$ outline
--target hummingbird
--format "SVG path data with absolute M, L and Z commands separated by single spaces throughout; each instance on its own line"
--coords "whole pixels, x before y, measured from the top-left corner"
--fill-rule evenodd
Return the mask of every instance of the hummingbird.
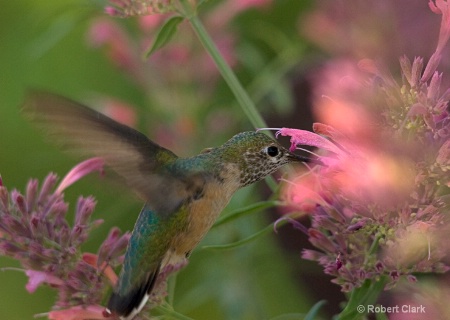
M 268 136 L 260 132 L 250 131 L 237 134 L 219 147 L 209 148 L 195 156 L 187 158 L 178 157 L 171 151 L 160 146 L 135 129 L 119 123 L 97 111 L 62 96 L 42 91 L 36 91 L 29 94 L 23 107 L 24 112 L 37 122 L 44 126 L 50 136 L 66 145 L 70 151 L 103 158 L 106 164 L 125 180 L 126 184 L 140 196 L 145 202 L 136 222 L 127 248 L 118 281 L 109 299 L 106 312 L 125 320 L 130 320 L 138 314 L 147 302 L 160 271 L 165 265 L 186 259 L 208 231 L 237 190 L 262 179 L 288 163 L 315 161 L 290 152 Z

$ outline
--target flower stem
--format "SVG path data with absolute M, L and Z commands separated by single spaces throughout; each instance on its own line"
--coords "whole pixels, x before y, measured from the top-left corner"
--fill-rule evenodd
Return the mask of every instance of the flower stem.
M 189 4 L 184 0 L 179 1 L 182 3 L 186 12 L 186 17 L 191 24 L 200 41 L 215 63 L 219 71 L 235 96 L 244 113 L 248 118 L 254 128 L 260 128 L 267 127 L 266 123 L 257 110 L 254 104 L 234 73 L 223 58 L 215 44 L 207 32 L 196 14 L 193 10 L 188 8 Z
M 171 319 L 182 320 L 193 320 L 193 319 L 189 317 L 177 312 L 174 310 L 169 306 L 163 304 L 156 307 L 155 306 L 155 310 L 156 310 L 162 314 L 163 314 L 171 318 Z
M 239 105 L 255 129 L 267 127 L 267 124 L 258 111 L 255 105 L 228 64 L 222 56 L 217 47 L 207 32 L 197 15 L 196 11 L 189 2 L 188 0 L 179 0 L 182 7 L 182 14 L 189 21 L 203 46 L 215 63 L 219 71 L 233 93 Z M 265 178 L 267 184 L 272 191 L 276 190 L 277 184 L 271 175 Z M 268 134 L 273 137 L 269 132 Z

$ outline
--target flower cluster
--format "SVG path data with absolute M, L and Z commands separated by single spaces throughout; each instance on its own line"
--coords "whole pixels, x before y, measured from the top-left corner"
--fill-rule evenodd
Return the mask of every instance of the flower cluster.
M 27 291 L 33 293 L 41 284 L 47 284 L 58 291 L 58 297 L 53 311 L 48 314 L 49 319 L 71 319 L 68 315 L 77 314 L 74 319 L 94 319 L 93 314 L 99 319 L 104 308 L 99 305 L 103 300 L 106 292 L 116 277 L 112 268 L 119 265 L 123 259 L 123 253 L 128 243 L 129 233 L 122 234 L 117 228 L 113 228 L 99 249 L 97 255 L 89 253 L 82 253 L 81 246 L 88 238 L 90 232 L 101 224 L 102 220 L 91 221 L 96 202 L 93 197 L 80 197 L 76 204 L 73 224 L 71 226 L 66 217 L 69 205 L 64 201 L 63 192 L 65 188 L 83 176 L 95 170 L 101 170 L 103 163 L 102 159 L 94 158 L 75 166 L 57 186 L 57 176 L 51 173 L 45 179 L 40 188 L 37 180 L 33 179 L 29 181 L 24 195 L 15 189 L 10 192 L 0 181 L 0 254 L 19 260 L 29 280 L 26 286 Z
M 0 255 L 8 256 L 19 261 L 29 279 L 25 289 L 32 294 L 41 284 L 46 284 L 58 291 L 58 298 L 54 306 L 55 310 L 48 313 L 48 318 L 56 320 L 115 319 L 105 312 L 105 307 L 101 305 L 110 289 L 117 281 L 117 275 L 113 269 L 123 264 L 124 254 L 130 238 L 130 232 L 122 233 L 117 227 L 113 227 L 99 248 L 97 254 L 82 252 L 81 245 L 88 239 L 89 233 L 101 224 L 102 220 L 91 221 L 96 202 L 93 197 L 80 197 L 76 204 L 74 221 L 72 227 L 67 220 L 68 205 L 64 200 L 63 190 L 92 171 L 102 171 L 104 163 L 101 158 L 92 158 L 77 165 L 65 176 L 56 187 L 57 177 L 53 172 L 47 176 L 40 189 L 36 179 L 29 180 L 24 196 L 16 190 L 9 192 L 0 178 Z M 174 265 L 167 265 L 161 270 L 149 300 L 141 315 L 135 316 L 135 320 L 144 319 L 147 311 L 163 303 L 163 299 L 167 294 L 167 278 L 185 266 L 187 261 Z
M 156 14 L 160 14 L 170 12 L 175 10 L 172 0 L 133 0 L 129 1 L 123 0 L 110 0 L 111 6 L 105 7 L 105 12 L 110 15 L 115 16 L 124 17 L 122 18 L 133 16 L 140 16 Z
M 333 95 L 321 97 L 316 106 L 319 117 L 327 124 L 316 123 L 313 128 L 316 135 L 300 130 L 282 128 L 278 134 L 290 136 L 293 150 L 299 145 L 308 145 L 321 148 L 320 159 L 326 166 L 316 167 L 309 172 L 290 181 L 285 194 L 286 200 L 297 210 L 312 213 L 312 226 L 306 231 L 312 244 L 319 250 L 303 250 L 303 258 L 317 261 L 324 267 L 325 273 L 334 276 L 333 282 L 340 284 L 344 292 L 360 286 L 367 279 L 389 278 L 386 288 L 392 288 L 403 275 L 414 283 L 416 272 L 445 272 L 449 270 L 450 246 L 443 240 L 450 230 L 449 202 L 450 186 L 450 116 L 448 110 L 450 90 L 441 90 L 442 73 L 436 72 L 440 59 L 440 54 L 449 37 L 450 23 L 449 17 L 450 9 L 446 1 L 437 0 L 429 3 L 432 11 L 443 15 L 439 42 L 435 53 L 425 67 L 422 58 L 415 58 L 412 63 L 405 55 L 400 60 L 402 79 L 401 84 L 380 65 L 369 59 L 360 61 L 357 67 L 350 62 L 339 62 L 339 66 L 332 65 L 323 73 L 320 90 L 329 90 Z

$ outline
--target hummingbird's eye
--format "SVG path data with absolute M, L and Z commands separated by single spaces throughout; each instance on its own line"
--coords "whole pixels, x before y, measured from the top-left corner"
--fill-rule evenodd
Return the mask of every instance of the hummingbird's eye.
M 269 146 L 266 150 L 267 153 L 270 157 L 274 157 L 278 155 L 279 153 L 279 151 L 277 147 L 275 146 Z

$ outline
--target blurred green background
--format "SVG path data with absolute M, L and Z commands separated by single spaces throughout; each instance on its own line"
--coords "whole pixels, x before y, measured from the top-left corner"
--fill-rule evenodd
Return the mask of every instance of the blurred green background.
M 239 131 L 253 129 L 226 86 L 216 73 L 202 78 L 196 71 L 199 61 L 190 65 L 189 55 L 184 64 L 172 65 L 170 59 L 150 58 L 147 82 L 139 84 L 126 69 L 117 67 L 108 55 L 111 51 L 89 45 L 88 35 L 97 18 L 108 19 L 122 29 L 134 47 L 135 53 L 142 53 L 146 47 L 138 41 L 152 39 L 154 31 L 142 32 L 136 19 L 123 20 L 104 17 L 103 12 L 104 1 L 40 1 L 2 1 L 0 13 L 0 173 L 5 184 L 11 191 L 14 187 L 23 191 L 29 178 L 34 177 L 41 181 L 51 170 L 61 177 L 80 160 L 68 156 L 49 142 L 20 115 L 19 110 L 27 88 L 44 88 L 83 101 L 94 102 L 105 97 L 111 97 L 134 106 L 138 119 L 136 126 L 151 137 L 181 156 L 194 155 L 206 147 L 218 145 Z M 306 266 L 322 273 L 317 265 L 300 260 L 298 247 L 293 251 L 285 250 L 279 240 L 282 236 L 272 234 L 242 247 L 227 251 L 212 251 L 200 249 L 203 245 L 229 243 L 249 236 L 275 220 L 278 214 L 274 211 L 249 216 L 212 230 L 192 256 L 189 266 L 179 273 L 175 296 L 175 310 L 196 319 L 268 319 L 284 313 L 300 313 L 308 311 L 315 301 L 295 275 Z M 207 28 L 211 26 L 213 33 L 221 29 L 225 35 L 217 34 L 220 40 L 230 33 L 233 44 L 235 69 L 271 126 L 285 126 L 289 117 L 292 127 L 310 128 L 307 105 L 299 105 L 295 90 L 301 83 L 296 74 L 301 73 L 300 61 L 311 55 L 312 50 L 299 35 L 297 25 L 302 15 L 310 9 L 309 1 L 281 0 L 261 6 L 242 10 L 218 27 L 213 22 L 225 12 L 224 1 L 209 1 L 203 9 Z M 77 183 L 66 191 L 66 200 L 71 203 L 70 213 L 77 195 L 94 195 L 98 201 L 94 219 L 105 219 L 105 223 L 91 234 L 84 251 L 95 252 L 111 227 L 117 225 L 124 231 L 132 228 L 142 203 L 129 193 L 93 175 Z M 0 271 L 0 319 L 32 319 L 33 315 L 49 311 L 55 298 L 55 291 L 42 286 L 32 295 L 25 290 L 26 276 L 18 271 Z M 271 194 L 262 182 L 238 192 L 226 211 L 255 202 Z M 175 45 L 187 45 L 193 57 L 202 50 L 193 34 L 183 30 L 180 37 L 174 39 Z M 0 267 L 20 267 L 15 261 L 1 257 Z M 292 238 L 284 238 L 284 243 L 293 246 L 301 232 L 295 231 Z M 301 115 L 293 118 L 294 110 Z M 179 27 L 189 29 L 188 24 Z

